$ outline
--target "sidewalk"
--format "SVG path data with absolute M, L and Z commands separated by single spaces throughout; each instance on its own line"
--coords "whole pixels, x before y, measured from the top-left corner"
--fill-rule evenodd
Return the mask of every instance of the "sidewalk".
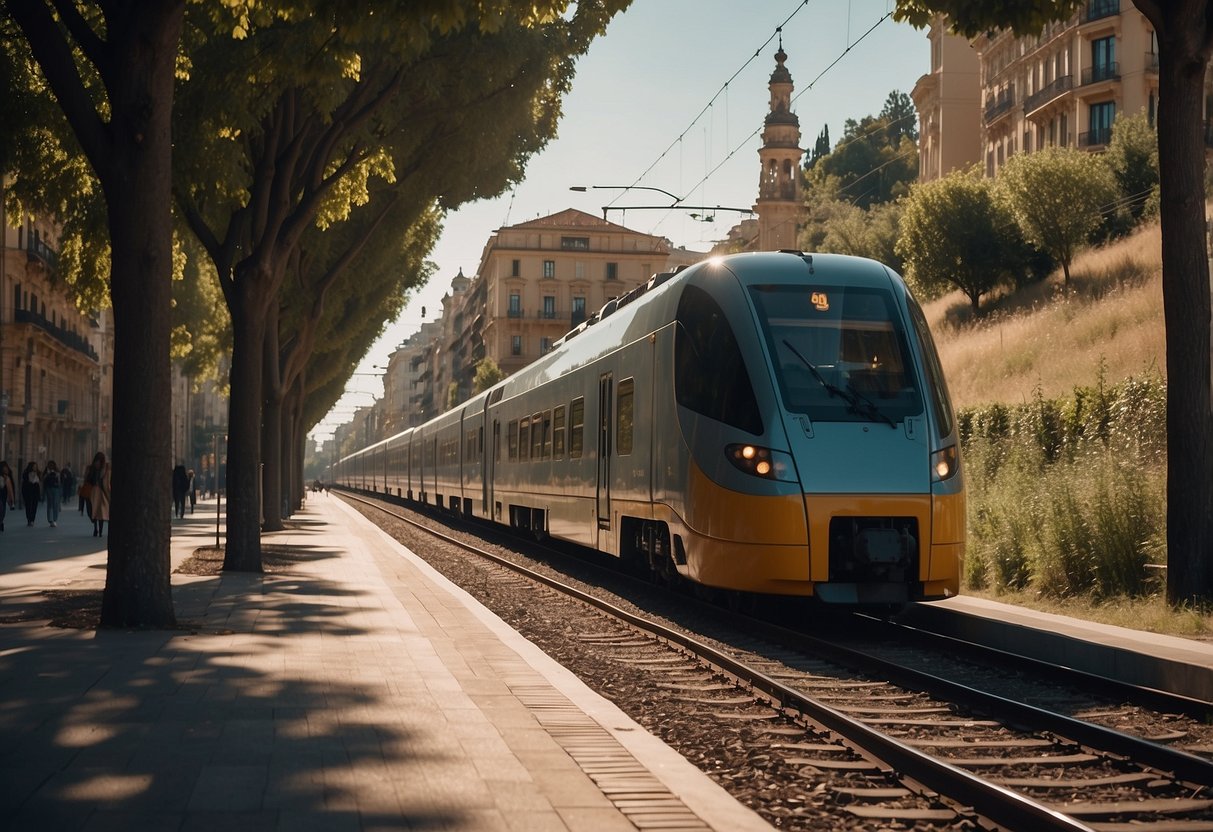
M 56 629 L 37 621 L 0 625 L 0 829 L 291 829 L 593 830 L 770 828 L 704 775 L 335 497 L 314 495 L 286 532 L 264 536 L 266 547 L 290 547 L 280 571 L 269 575 L 173 576 L 175 612 L 186 629 L 167 632 L 126 632 Z M 106 555 L 87 520 L 71 511 L 52 529 L 12 516 L 0 538 L 0 621 L 39 599 L 45 589 L 101 589 Z M 215 502 L 207 501 L 173 526 L 173 568 L 199 547 L 215 543 Z

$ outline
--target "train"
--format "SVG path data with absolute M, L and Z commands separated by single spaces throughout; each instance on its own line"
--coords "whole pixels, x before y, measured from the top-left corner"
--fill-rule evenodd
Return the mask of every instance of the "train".
M 587 547 L 668 580 L 744 594 L 810 596 L 828 605 L 885 606 L 945 598 L 958 593 L 965 548 L 965 492 L 957 425 L 940 361 L 922 309 L 898 273 L 877 261 L 846 255 L 785 251 L 726 255 L 658 275 L 607 304 L 559 340 L 538 360 L 433 420 L 336 460 L 328 478 L 338 487 L 391 497 Z

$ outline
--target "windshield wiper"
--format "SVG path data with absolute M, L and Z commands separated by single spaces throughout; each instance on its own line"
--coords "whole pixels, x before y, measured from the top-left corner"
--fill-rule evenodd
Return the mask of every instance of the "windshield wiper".
M 872 402 L 852 387 L 849 382 L 845 390 L 829 382 L 812 363 L 799 352 L 789 340 L 784 339 L 783 343 L 808 369 L 814 377 L 831 396 L 840 398 L 847 403 L 848 409 L 852 412 L 865 417 L 872 421 L 883 421 L 895 430 L 897 425 Z

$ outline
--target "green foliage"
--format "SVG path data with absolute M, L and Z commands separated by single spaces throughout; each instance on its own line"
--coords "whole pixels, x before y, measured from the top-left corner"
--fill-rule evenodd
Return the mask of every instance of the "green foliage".
M 479 393 L 487 390 L 505 378 L 505 373 L 501 370 L 493 359 L 486 356 L 477 363 L 473 383 L 475 392 Z
M 994 29 L 1007 28 L 1022 36 L 1036 35 L 1044 25 L 1052 21 L 1064 20 L 1083 5 L 1084 0 L 897 0 L 894 19 L 921 28 L 928 26 L 937 13 L 946 15 L 950 26 L 954 31 L 967 37 L 974 37 Z
M 827 193 L 832 198 L 844 199 L 864 209 L 905 195 L 918 173 L 918 155 L 916 141 L 916 112 L 906 94 L 895 91 L 890 94 L 881 115 L 865 117 L 858 122 L 849 118 L 845 123 L 844 135 L 831 152 L 820 155 L 816 152 L 828 138 L 828 132 L 823 131 L 808 165 L 808 179 L 806 192 L 810 199 Z
M 1068 284 L 1072 259 L 1101 223 L 1106 212 L 1111 210 L 1116 200 L 1116 183 L 1110 171 L 1101 158 L 1072 147 L 1050 147 L 1034 153 L 1014 155 L 1001 170 L 996 181 L 998 194 L 1008 207 L 1026 240 L 1046 252 L 1061 264 Z
M 994 196 L 993 185 L 975 166 L 967 171 L 956 171 L 941 179 L 915 185 L 906 201 L 895 251 L 904 261 L 908 278 L 916 292 L 926 297 L 935 297 L 953 288 L 958 288 L 968 297 L 975 313 L 979 308 L 980 298 L 1022 270 L 1022 263 L 1016 256 L 1022 252 L 1010 213 Z
M 1064 597 L 1083 593 L 1102 599 L 1114 595 L 1138 595 L 1151 591 L 1145 564 L 1164 561 L 1165 517 L 1165 468 L 1156 461 L 1165 458 L 1166 389 L 1159 377 L 1132 378 L 1116 386 L 1106 386 L 1101 375 L 1097 386 L 1076 389 L 1070 398 L 1049 400 L 1037 393 L 1030 402 L 1014 407 L 998 404 L 958 412 L 966 470 L 970 521 L 966 583 L 973 588 L 1023 590 Z
M 1136 222 L 1144 216 L 1153 216 L 1157 209 L 1159 178 L 1157 133 L 1144 111 L 1130 117 L 1117 112 L 1110 141 L 1104 157 L 1116 180 L 1122 201 Z

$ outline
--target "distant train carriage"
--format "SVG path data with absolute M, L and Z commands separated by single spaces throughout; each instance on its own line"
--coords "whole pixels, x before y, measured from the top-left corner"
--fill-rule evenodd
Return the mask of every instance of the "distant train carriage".
M 559 341 L 550 353 L 479 396 L 418 428 L 347 457 L 336 465 L 339 484 L 386 493 L 579 544 L 708 586 L 750 592 L 815 596 L 833 604 L 887 604 L 956 594 L 964 552 L 965 502 L 955 422 L 939 362 L 922 312 L 898 275 L 875 261 L 837 255 L 768 253 L 715 258 L 651 281 L 618 299 Z M 385 465 L 381 481 L 368 473 Z

